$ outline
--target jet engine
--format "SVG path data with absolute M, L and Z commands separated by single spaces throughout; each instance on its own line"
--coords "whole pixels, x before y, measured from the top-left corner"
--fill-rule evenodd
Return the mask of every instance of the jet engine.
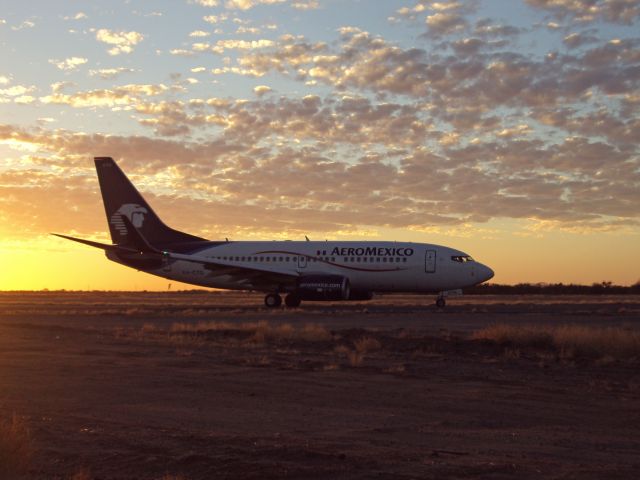
M 338 275 L 309 275 L 298 278 L 296 293 L 300 300 L 330 301 L 341 300 L 345 300 L 349 299 L 350 293 L 350 284 L 348 278 Z

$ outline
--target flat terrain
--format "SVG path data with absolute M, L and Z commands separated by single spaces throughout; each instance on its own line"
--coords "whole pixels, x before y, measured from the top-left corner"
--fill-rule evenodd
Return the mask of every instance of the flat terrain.
M 20 416 L 31 433 L 32 454 L 24 478 L 88 478 L 102 479 L 323 478 L 480 478 L 484 479 L 529 478 L 636 478 L 640 467 L 640 358 L 526 348 L 474 338 L 474 333 L 492 324 L 609 327 L 637 335 L 640 330 L 640 296 L 471 296 L 452 299 L 442 312 L 432 307 L 433 297 L 388 296 L 361 303 L 307 303 L 298 309 L 269 311 L 262 306 L 262 295 L 241 293 L 50 293 L 0 293 L 0 420 Z

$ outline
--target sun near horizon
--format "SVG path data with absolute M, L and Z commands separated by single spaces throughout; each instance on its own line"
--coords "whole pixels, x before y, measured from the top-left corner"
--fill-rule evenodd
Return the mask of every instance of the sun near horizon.
M 0 11 L 0 160 L 0 290 L 167 290 L 168 281 L 110 263 L 101 252 L 48 235 L 55 232 L 108 242 L 107 224 L 91 157 L 112 156 L 169 226 L 213 240 L 304 239 L 409 241 L 445 245 L 462 250 L 495 270 L 494 283 L 636 284 L 640 278 L 640 197 L 638 7 L 600 2 L 537 1 L 376 2 L 376 8 L 363 8 L 359 1 L 285 0 L 208 1 L 196 0 L 168 4 L 139 2 L 64 4 L 43 1 L 15 2 Z M 191 288 L 171 281 L 173 289 Z

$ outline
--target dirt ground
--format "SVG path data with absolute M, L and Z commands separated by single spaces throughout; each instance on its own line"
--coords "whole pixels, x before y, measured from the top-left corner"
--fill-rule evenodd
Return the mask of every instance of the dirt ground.
M 471 296 L 452 299 L 443 311 L 435 310 L 432 297 L 386 296 L 364 303 L 305 303 L 300 309 L 271 311 L 262 307 L 262 296 L 248 293 L 4 293 L 0 293 L 0 419 L 21 416 L 31 432 L 33 452 L 25 479 L 66 479 L 83 470 L 89 479 L 348 478 L 597 479 L 636 478 L 640 469 L 640 359 L 582 359 L 515 349 L 471 338 L 472 333 L 492 324 L 564 324 L 620 327 L 632 332 L 640 330 L 640 296 L 504 296 Z

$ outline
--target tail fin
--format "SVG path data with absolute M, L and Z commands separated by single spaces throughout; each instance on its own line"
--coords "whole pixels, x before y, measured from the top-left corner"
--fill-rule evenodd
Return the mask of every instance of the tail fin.
M 205 241 L 205 239 L 175 230 L 165 225 L 156 214 L 129 180 L 124 173 L 110 157 L 95 157 L 94 159 L 111 237 L 114 244 L 123 244 L 129 242 L 128 229 L 133 225 L 150 244 L 161 248 L 186 243 Z M 125 216 L 128 222 L 124 220 Z

